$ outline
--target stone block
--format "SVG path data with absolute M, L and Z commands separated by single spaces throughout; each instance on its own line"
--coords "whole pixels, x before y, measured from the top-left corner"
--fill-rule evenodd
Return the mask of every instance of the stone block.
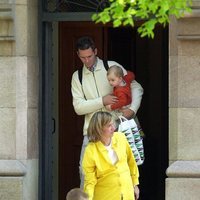
M 0 177 L 0 200 L 23 200 L 23 182 L 21 177 Z
M 16 118 L 16 112 L 15 108 L 0 108 L 0 139 L 1 143 L 0 148 L 0 159 L 11 159 L 9 158 L 15 159 L 16 154 L 15 145 L 16 140 L 15 139 Z
M 21 177 L 25 175 L 26 173 L 26 169 L 25 165 L 21 162 L 17 160 L 2 160 L 1 158 L 0 163 L 0 177 L 4 176 L 5 177 L 10 177 L 15 176 L 13 177 L 19 176 L 17 177 L 21 176 Z
M 16 52 L 15 52 L 17 56 L 25 56 L 23 55 L 30 56 L 38 56 L 38 8 L 37 6 L 22 4 L 17 4 L 15 9 L 16 11 L 15 24 L 16 30 L 15 34 L 16 40 Z
M 26 4 L 36 6 L 38 4 L 38 0 L 30 0 L 32 1 L 28 0 L 15 0 L 15 4 L 22 4 L 20 5 L 24 4 L 22 5 L 28 5 Z
M 23 186 L 23 199 L 26 200 L 38 200 L 38 180 L 39 174 L 38 163 L 38 159 L 31 159 L 29 160 L 21 160 L 21 161 L 26 167 L 27 172 L 25 176 L 24 175 Z
M 22 5 L 27 5 L 27 4 L 29 0 L 15 0 L 15 4 Z
M 200 37 L 200 21 L 198 17 L 194 18 L 193 17 L 189 18 L 182 18 L 178 20 L 177 33 L 178 35 L 187 36 L 194 36 L 199 35 Z
M 27 64 L 27 89 L 28 107 L 31 108 L 36 108 L 38 107 L 39 91 L 39 62 L 37 57 L 28 57 Z
M 11 20 L 0 20 L 0 38 L 4 37 L 5 36 L 14 36 L 13 29 L 13 21 Z
M 169 30 L 169 56 L 176 56 L 178 53 L 177 42 L 178 44 L 177 37 L 177 19 L 176 21 L 175 17 L 171 17 L 170 19 Z
M 38 134 L 38 109 L 33 109 L 29 108 L 28 111 L 28 122 L 27 131 L 28 135 L 27 140 L 28 140 L 27 142 L 28 150 L 27 148 L 28 154 L 28 158 L 31 159 L 38 158 L 39 154 Z
M 1 107 L 15 107 L 16 103 L 16 74 L 15 59 L 11 57 L 0 57 L 0 103 Z
M 38 93 L 39 95 L 38 88 L 39 83 L 38 72 L 38 60 L 34 57 L 28 57 L 22 56 L 24 57 L 17 57 L 16 74 L 16 108 L 17 116 L 16 123 L 17 121 L 16 128 L 16 150 L 18 159 L 35 158 L 38 156 L 38 98 Z
M 28 11 L 28 21 L 29 23 L 27 25 L 27 40 L 28 44 L 27 49 L 27 55 L 30 56 L 38 56 L 38 7 L 36 6 L 31 6 L 29 5 L 27 9 Z
M 192 5 L 193 7 L 198 9 L 200 6 L 200 0 L 195 0 L 191 1 L 194 3 Z
M 27 145 L 27 125 L 28 121 L 27 116 L 27 108 L 17 108 L 16 111 L 16 137 L 16 158 L 19 159 L 27 159 L 27 153 L 28 155 L 27 148 L 28 148 Z
M 26 55 L 22 57 L 16 57 L 16 105 L 17 109 L 21 109 L 27 108 L 27 100 L 28 102 L 27 95 L 27 80 L 28 82 L 27 71 L 28 66 L 27 61 L 28 63 Z
M 199 136 L 199 131 L 200 127 L 199 123 L 200 119 L 200 108 L 170 108 L 169 111 L 169 161 L 182 160 L 196 160 L 200 159 L 200 152 L 199 145 L 200 147 Z
M 169 108 L 169 161 L 173 161 L 177 160 L 177 148 L 178 150 L 177 143 L 178 141 L 177 140 L 178 124 L 178 109 L 176 108 Z
M 177 144 L 178 160 L 200 160 L 200 142 L 199 137 L 200 123 L 199 125 L 200 117 L 200 108 L 179 108 L 178 110 L 178 114 L 177 119 L 178 117 L 177 137 Z
M 187 178 L 185 177 L 192 178 L 200 178 L 200 161 L 196 160 L 194 161 L 176 161 L 171 164 L 168 168 L 166 172 L 169 178 Z
M 200 189 L 200 178 L 167 178 L 166 181 L 166 191 L 165 200 L 199 200 L 200 198 L 199 187 Z
M 181 56 L 199 56 L 200 58 L 200 40 L 180 40 L 178 43 L 178 55 Z
M 200 61 L 200 56 L 179 56 L 178 61 L 178 107 L 190 108 L 195 107 L 200 107 L 200 103 L 199 98 L 200 100 L 200 94 L 199 90 L 200 86 L 200 78 L 199 80 L 200 74 L 200 64 L 199 59 Z
M 170 108 L 174 107 L 176 108 L 178 104 L 178 57 L 176 56 L 170 56 L 169 59 L 169 106 Z
M 28 24 L 28 20 L 27 5 L 26 5 L 20 4 L 22 5 L 16 5 L 15 8 L 15 29 L 16 47 L 15 52 L 16 56 L 22 56 L 27 55 L 28 43 L 28 32 L 27 34 L 28 29 L 27 28 Z
M 14 55 L 15 49 L 15 45 L 12 41 L 6 40 L 0 40 L 0 56 L 10 56 Z

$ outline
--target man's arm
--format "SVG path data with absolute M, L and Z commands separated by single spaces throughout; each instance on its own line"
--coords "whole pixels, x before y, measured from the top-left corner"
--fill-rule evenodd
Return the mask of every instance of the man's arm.
M 123 116 L 129 119 L 136 114 L 140 106 L 142 98 L 143 93 L 143 89 L 141 85 L 136 81 L 134 80 L 131 84 L 132 101 L 130 108 L 131 109 L 124 109 L 120 110 L 123 114 Z
M 71 91 L 73 100 L 73 104 L 75 112 L 79 115 L 83 115 L 94 112 L 102 108 L 107 105 L 115 103 L 118 101 L 117 97 L 114 96 L 110 94 L 100 97 L 93 99 L 85 99 L 84 92 L 81 84 L 78 77 L 78 72 L 75 72 L 72 77 L 71 86 Z
M 73 101 L 73 105 L 75 112 L 79 115 L 83 115 L 97 111 L 97 110 L 102 108 L 104 106 L 103 103 L 102 97 L 100 97 L 93 99 L 89 100 L 85 99 L 85 97 L 83 91 L 82 86 L 79 80 L 78 76 L 78 72 L 77 71 L 73 73 L 71 84 L 71 90 Z
M 135 80 L 131 83 L 131 85 L 132 101 L 130 109 L 134 111 L 135 115 L 136 114 L 141 104 L 141 103 L 143 92 L 144 91 L 141 85 Z

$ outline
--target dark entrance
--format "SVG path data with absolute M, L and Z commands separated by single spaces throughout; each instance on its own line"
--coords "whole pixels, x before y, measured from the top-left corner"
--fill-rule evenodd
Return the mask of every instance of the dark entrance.
M 81 64 L 75 52 L 75 43 L 77 38 L 83 35 L 89 35 L 94 38 L 97 45 L 99 57 L 116 61 L 123 65 L 126 69 L 133 70 L 136 75 L 136 80 L 144 87 L 144 93 L 141 107 L 138 112 L 139 119 L 146 135 L 144 142 L 146 159 L 144 165 L 140 167 L 140 184 L 141 196 L 140 200 L 164 200 L 165 194 L 165 173 L 168 163 L 168 30 L 160 27 L 156 27 L 155 39 L 140 38 L 137 34 L 136 30 L 131 28 L 115 28 L 98 26 L 91 22 L 60 22 L 59 25 L 59 90 L 59 170 L 59 200 L 64 200 L 67 192 L 72 188 L 79 186 L 79 179 L 78 166 L 80 150 L 82 142 L 82 128 L 83 118 L 76 115 L 72 107 L 71 86 L 71 78 L 72 74 Z

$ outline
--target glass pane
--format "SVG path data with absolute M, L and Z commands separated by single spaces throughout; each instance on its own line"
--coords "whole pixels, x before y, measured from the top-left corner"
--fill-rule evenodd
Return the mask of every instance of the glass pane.
M 97 12 L 102 10 L 109 5 L 109 0 L 44 0 L 44 7 L 45 11 L 50 12 Z

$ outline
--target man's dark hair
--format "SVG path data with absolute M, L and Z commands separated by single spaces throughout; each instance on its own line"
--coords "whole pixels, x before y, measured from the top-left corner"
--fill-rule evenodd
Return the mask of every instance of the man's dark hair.
M 85 50 L 91 48 L 93 49 L 91 50 L 95 50 L 96 46 L 95 48 L 95 44 L 92 38 L 87 36 L 83 36 L 85 37 L 82 37 L 77 40 L 76 47 L 77 51 L 80 50 Z

